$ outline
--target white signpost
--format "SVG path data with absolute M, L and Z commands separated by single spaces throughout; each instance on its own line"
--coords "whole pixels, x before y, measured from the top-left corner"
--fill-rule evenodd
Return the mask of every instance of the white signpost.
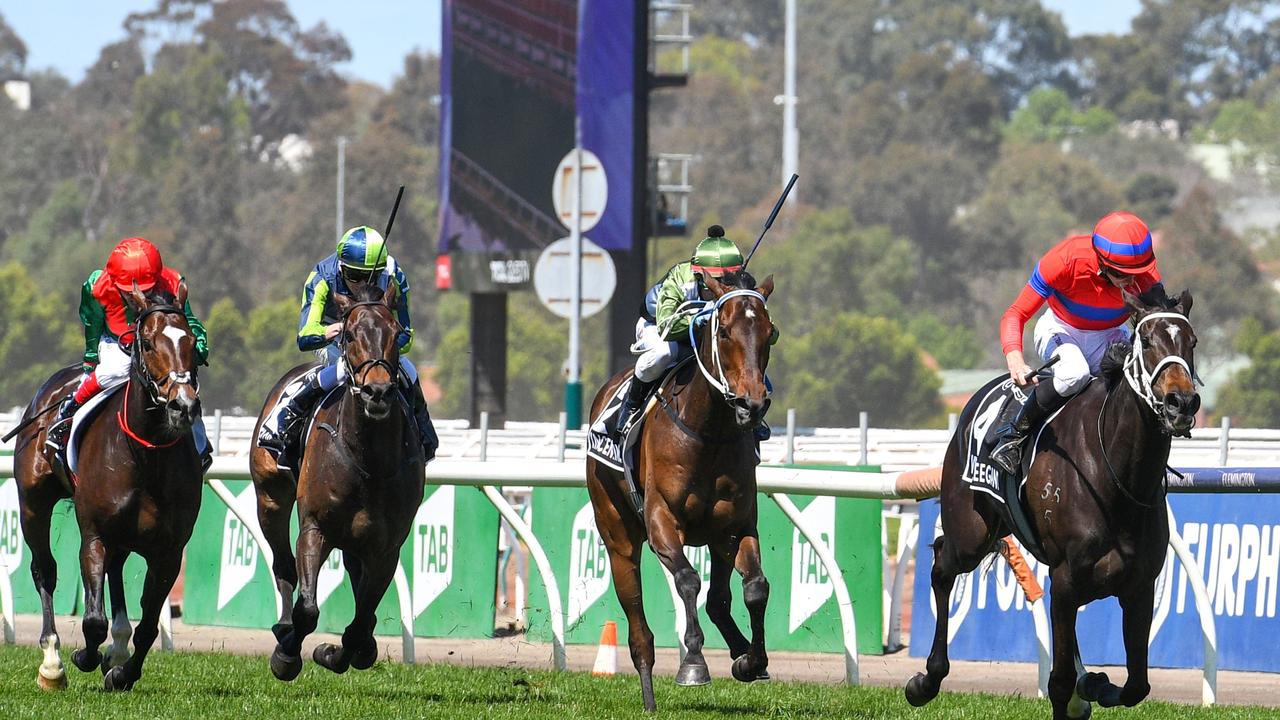
M 534 271 L 534 288 L 538 297 L 551 312 L 563 318 L 572 318 L 572 238 L 563 238 L 549 245 L 538 258 Z M 581 256 L 581 282 L 580 311 L 582 317 L 590 317 L 603 309 L 611 298 L 616 286 L 616 269 L 611 257 L 608 253 L 583 236 Z

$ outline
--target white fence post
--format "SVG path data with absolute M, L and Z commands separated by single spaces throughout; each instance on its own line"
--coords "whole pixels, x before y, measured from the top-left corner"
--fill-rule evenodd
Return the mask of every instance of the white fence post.
M 794 464 L 795 439 L 796 431 L 796 410 L 793 408 L 788 408 L 786 415 L 786 443 L 785 464 Z
M 1224 416 L 1221 420 L 1221 424 L 1219 442 L 1219 466 L 1226 466 L 1228 462 L 1229 448 L 1229 440 L 1231 424 L 1229 416 Z
M 859 413 L 860 449 L 860 454 L 859 465 L 864 466 L 869 465 L 869 450 L 868 446 L 869 430 L 869 420 L 867 412 L 863 411 Z
M 480 461 L 483 462 L 487 461 L 487 451 L 489 424 L 489 413 L 483 410 L 480 414 L 480 443 L 479 447 Z

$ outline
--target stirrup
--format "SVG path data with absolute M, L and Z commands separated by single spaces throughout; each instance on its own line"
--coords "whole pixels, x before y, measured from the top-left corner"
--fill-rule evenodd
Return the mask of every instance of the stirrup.
M 1009 436 L 1001 439 L 991 451 L 988 458 L 989 462 L 1011 476 L 1018 475 L 1022 459 L 1022 446 L 1026 437 Z M 1013 454 L 1014 458 L 1006 457 Z

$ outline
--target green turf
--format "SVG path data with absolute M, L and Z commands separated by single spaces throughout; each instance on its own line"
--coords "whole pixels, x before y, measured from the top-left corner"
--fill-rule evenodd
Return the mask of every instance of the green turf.
M 82 674 L 68 664 L 70 687 L 64 693 L 46 694 L 37 689 L 34 679 L 41 652 L 31 647 L 0 647 L 0 718 L 182 718 L 250 720 L 254 718 L 355 718 L 484 717 L 573 719 L 582 718 L 642 717 L 637 679 L 629 673 L 606 679 L 583 674 L 509 669 L 468 669 L 439 665 L 411 666 L 382 661 L 368 671 L 334 675 L 308 661 L 301 677 L 289 684 L 272 679 L 265 659 L 214 654 L 156 653 L 149 659 L 143 679 L 131 694 L 108 695 L 101 690 L 101 674 Z M 686 718 L 937 718 L 987 720 L 1049 717 L 1047 701 L 946 693 L 924 710 L 908 707 L 899 689 L 857 688 L 778 682 L 744 685 L 718 678 L 707 688 L 678 688 L 667 678 L 656 684 L 660 716 Z M 1166 718 L 1180 720 L 1242 718 L 1280 718 L 1280 711 L 1251 708 L 1203 709 L 1147 702 L 1135 710 L 1099 710 L 1094 718 Z

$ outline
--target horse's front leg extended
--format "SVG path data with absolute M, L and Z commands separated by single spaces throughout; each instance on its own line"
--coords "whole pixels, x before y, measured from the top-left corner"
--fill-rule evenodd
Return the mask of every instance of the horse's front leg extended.
M 131 690 L 141 675 L 141 668 L 149 651 L 159 634 L 158 626 L 160 614 L 179 573 L 181 566 L 182 551 L 180 546 L 176 551 L 166 555 L 152 557 L 149 561 L 141 597 L 142 615 L 134 635 L 134 654 L 121 666 L 110 669 L 104 676 L 104 689 L 108 691 Z
M 270 660 L 271 671 L 279 680 L 290 681 L 297 677 L 302 667 L 301 648 L 303 639 L 314 631 L 318 623 L 319 611 L 317 597 L 317 587 L 319 571 L 332 549 L 315 523 L 308 518 L 303 520 L 297 542 L 297 553 L 298 597 L 292 612 L 292 626 L 278 642 Z
M 697 607 L 698 596 L 701 588 L 701 579 L 684 554 L 683 533 L 681 525 L 661 498 L 654 498 L 646 507 L 650 544 L 662 563 L 673 577 L 677 592 L 683 602 L 686 619 L 685 644 L 687 652 L 676 675 L 676 684 L 688 686 L 704 685 L 710 682 L 710 674 L 702 652 L 704 637 L 698 618 Z
M 732 668 L 733 675 L 738 680 L 746 682 L 767 677 L 768 659 L 765 646 L 765 613 L 769 595 L 769 585 L 762 571 L 758 537 L 753 534 L 743 537 L 740 542 L 735 564 L 743 579 L 743 598 L 749 614 L 752 636 L 748 653 L 735 659 Z
M 1077 681 L 1083 677 L 1077 668 L 1078 648 L 1076 629 L 1077 615 L 1080 604 L 1073 589 L 1066 566 L 1061 566 L 1052 573 L 1051 598 L 1051 613 L 1053 652 L 1053 660 L 1048 686 L 1054 720 L 1077 720 L 1088 717 L 1091 713 L 1090 703 L 1077 693 Z
M 104 607 L 103 585 L 107 560 L 107 551 L 101 539 L 91 533 L 92 529 L 81 526 L 82 538 L 80 558 L 85 605 L 82 623 L 82 631 L 85 641 L 85 647 L 72 653 L 73 664 L 84 673 L 98 669 L 102 659 L 100 648 L 108 633 Z
M 1147 585 L 1133 595 L 1120 598 L 1123 615 L 1123 630 L 1128 678 L 1118 698 L 1119 703 L 1131 708 L 1142 700 L 1151 692 L 1148 677 L 1148 643 L 1154 605 L 1154 585 Z M 1105 706 L 1105 702 L 1099 701 Z

